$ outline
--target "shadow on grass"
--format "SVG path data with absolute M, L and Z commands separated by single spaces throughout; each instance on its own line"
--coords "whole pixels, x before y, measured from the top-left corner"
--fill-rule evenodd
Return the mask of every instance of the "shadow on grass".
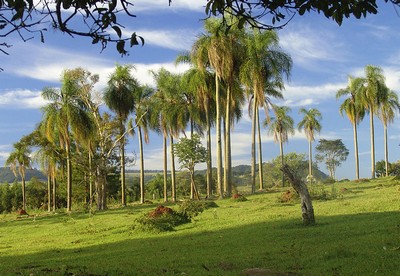
M 98 234 L 99 245 L 81 246 L 74 244 L 69 249 L 57 248 L 32 254 L 23 254 L 22 248 L 19 255 L 0 256 L 0 270 L 3 275 L 41 275 L 45 274 L 60 275 L 182 275 L 240 275 L 243 270 L 251 268 L 265 269 L 263 275 L 367 275 L 377 273 L 388 275 L 394 275 L 399 272 L 400 242 L 399 212 L 387 212 L 349 215 L 317 217 L 317 225 L 305 228 L 298 220 L 283 220 L 258 223 L 223 229 L 218 228 L 218 219 L 212 222 L 216 226 L 196 233 L 194 225 L 181 226 L 175 232 L 141 236 L 133 230 L 126 230 L 123 239 L 116 242 L 101 243 L 102 235 Z

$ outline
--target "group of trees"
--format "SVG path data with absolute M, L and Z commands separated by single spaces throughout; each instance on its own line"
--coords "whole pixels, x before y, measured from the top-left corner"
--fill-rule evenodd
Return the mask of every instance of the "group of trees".
M 398 97 L 396 93 L 388 88 L 385 82 L 383 71 L 380 67 L 368 65 L 365 68 L 365 76 L 361 77 L 348 76 L 348 87 L 338 90 L 336 95 L 337 99 L 345 96 L 347 97 L 340 106 L 340 113 L 347 116 L 353 126 L 354 140 L 354 149 L 356 169 L 356 179 L 359 179 L 359 164 L 358 149 L 357 126 L 364 118 L 365 114 L 369 114 L 370 122 L 371 154 L 371 177 L 375 179 L 375 150 L 374 127 L 374 117 L 377 116 L 382 122 L 384 129 L 384 148 L 386 177 L 389 172 L 388 152 L 387 129 L 389 123 L 393 122 L 396 114 L 400 109 L 400 105 Z

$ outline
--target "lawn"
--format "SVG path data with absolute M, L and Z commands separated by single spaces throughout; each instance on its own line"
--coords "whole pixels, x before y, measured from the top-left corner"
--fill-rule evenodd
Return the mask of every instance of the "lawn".
M 302 225 L 299 202 L 281 203 L 277 200 L 284 190 L 280 189 L 246 196 L 248 201 L 239 202 L 231 199 L 217 200 L 218 207 L 208 209 L 193 219 L 193 223 L 177 226 L 173 232 L 145 233 L 133 228 L 135 219 L 155 208 L 157 204 L 111 209 L 91 215 L 83 213 L 61 213 L 55 214 L 37 213 L 35 217 L 19 218 L 14 214 L 2 215 L 0 219 L 0 275 L 207 275 L 400 275 L 400 182 L 388 178 L 366 182 L 350 182 L 336 183 L 335 187 L 339 194 L 337 199 L 313 202 L 317 222 L 316 226 L 306 227 Z

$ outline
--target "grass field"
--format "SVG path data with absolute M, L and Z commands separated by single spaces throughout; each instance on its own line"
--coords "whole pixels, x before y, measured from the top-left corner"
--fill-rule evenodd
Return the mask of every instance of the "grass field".
M 81 213 L 38 214 L 34 217 L 17 219 L 15 214 L 2 215 L 0 221 L 0 275 L 213 275 L 400 275 L 400 183 L 389 178 L 360 183 L 348 182 L 335 184 L 340 194 L 337 199 L 325 201 L 313 201 L 317 224 L 310 227 L 302 226 L 299 202 L 280 204 L 278 199 L 283 190 L 278 190 L 247 196 L 248 201 L 239 202 L 228 199 L 215 201 L 219 207 L 208 209 L 194 218 L 193 222 L 176 227 L 174 231 L 155 234 L 141 232 L 133 228 L 135 218 L 155 208 L 158 204 L 112 209 L 92 215 Z

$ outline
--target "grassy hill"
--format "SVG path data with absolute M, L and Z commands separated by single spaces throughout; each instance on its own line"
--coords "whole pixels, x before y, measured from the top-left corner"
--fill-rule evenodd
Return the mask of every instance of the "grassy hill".
M 0 167 L 0 183 L 11 183 L 15 181 L 21 181 L 20 175 L 16 178 L 15 176 L 9 167 Z M 30 181 L 32 177 L 34 177 L 40 180 L 47 181 L 47 179 L 45 175 L 40 171 L 36 169 L 27 169 L 26 172 L 26 181 Z
M 399 209 L 400 183 L 390 177 L 367 182 L 344 182 L 334 184 L 339 196 L 334 200 L 314 201 L 317 224 L 311 227 L 302 226 L 299 202 L 281 203 L 277 200 L 284 190 L 276 190 L 247 196 L 247 201 L 240 202 L 227 199 L 215 201 L 219 207 L 205 210 L 190 223 L 176 227 L 174 231 L 158 233 L 141 232 L 134 227 L 137 218 L 153 209 L 158 205 L 136 205 L 99 212 L 92 215 L 85 213 L 64 213 L 52 214 L 31 212 L 32 217 L 18 219 L 16 214 L 1 215 L 0 220 L 0 270 L 3 275 L 217 275 L 399 275 L 400 243 Z M 328 193 L 332 191 L 332 186 L 315 188 L 320 193 Z M 171 208 L 176 209 L 176 205 L 168 204 Z

